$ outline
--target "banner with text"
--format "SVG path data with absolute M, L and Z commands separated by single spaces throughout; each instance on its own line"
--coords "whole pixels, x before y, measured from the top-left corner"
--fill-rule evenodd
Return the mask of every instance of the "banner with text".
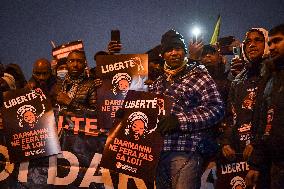
M 46 157 L 48 158 L 40 158 L 25 162 L 19 163 L 13 163 L 9 161 L 9 154 L 8 149 L 5 145 L 3 140 L 4 136 L 0 133 L 0 188 L 11 188 L 15 189 L 32 188 L 43 189 L 66 188 L 83 189 L 81 188 L 98 189 L 142 189 L 153 188 L 153 185 L 149 186 L 143 180 L 135 178 L 122 174 L 115 173 L 106 169 L 102 169 L 99 165 L 102 157 L 101 153 L 103 149 L 106 137 L 76 136 L 71 137 L 71 132 L 65 139 L 64 143 L 67 143 L 70 138 L 69 144 L 65 145 L 64 149 L 70 149 L 70 151 L 62 150 L 62 154 Z M 71 147 L 73 142 L 74 147 Z
M 64 44 L 63 44 L 52 49 L 52 56 L 58 60 L 60 59 L 67 58 L 68 54 L 72 51 L 77 50 L 84 50 L 84 46 L 82 40 L 77 40 L 79 41 L 74 41 Z

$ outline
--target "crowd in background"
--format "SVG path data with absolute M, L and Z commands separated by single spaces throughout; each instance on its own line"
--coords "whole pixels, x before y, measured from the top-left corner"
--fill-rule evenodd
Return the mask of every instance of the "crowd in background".
M 262 28 L 250 28 L 240 42 L 232 36 L 219 38 L 218 44 L 204 44 L 202 40 L 185 44 L 183 36 L 173 29 L 162 35 L 160 44 L 146 52 L 148 56 L 148 79 L 145 83 L 153 93 L 164 94 L 173 97 L 175 102 L 171 110 L 171 115 L 160 119 L 158 126 L 158 130 L 164 138 L 164 145 L 157 170 L 156 184 L 158 188 L 200 188 L 202 173 L 207 169 L 212 169 L 207 180 L 214 185 L 217 181 L 216 174 L 213 169 L 221 156 L 233 161 L 237 154 L 242 154 L 243 158 L 251 166 L 246 179 L 246 185 L 254 185 L 258 188 L 275 188 L 284 188 L 284 64 L 284 24 L 275 27 L 268 31 Z M 39 58 L 33 64 L 31 77 L 27 81 L 19 65 L 13 63 L 7 64 L 0 64 L 0 101 L 3 105 L 3 92 L 23 88 L 34 89 L 40 87 L 48 94 L 53 106 L 63 114 L 69 116 L 81 114 L 85 116 L 96 116 L 97 112 L 96 99 L 98 98 L 96 91 L 102 84 L 102 80 L 95 75 L 95 68 L 87 68 L 85 51 L 76 50 L 69 53 L 66 59 L 57 60 L 56 66 L 52 67 L 50 61 L 45 58 Z M 94 62 L 97 56 L 119 54 L 123 45 L 116 41 L 111 41 L 108 45 L 107 50 L 97 52 L 94 56 Z

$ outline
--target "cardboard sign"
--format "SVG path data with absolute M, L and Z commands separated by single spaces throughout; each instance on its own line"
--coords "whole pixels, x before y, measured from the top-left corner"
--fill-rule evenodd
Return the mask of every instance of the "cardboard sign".
M 222 157 L 217 161 L 217 179 L 216 188 L 237 189 L 235 188 L 242 189 L 248 189 L 251 187 L 246 186 L 245 182 L 245 178 L 249 170 L 249 166 L 247 162 L 243 160 L 242 155 L 243 154 L 237 154 L 236 160 L 234 161 L 230 161 Z
M 102 55 L 97 57 L 97 61 L 96 74 L 99 78 L 103 80 L 103 85 L 98 89 L 97 94 L 100 98 L 99 97 L 97 101 L 98 107 L 98 126 L 101 128 L 111 128 L 115 116 L 115 112 L 122 107 L 124 100 L 127 94 L 128 90 L 147 91 L 147 86 L 143 83 L 147 80 L 148 68 L 148 56 L 145 54 L 131 54 L 127 55 Z
M 115 171 L 148 181 L 153 181 L 155 174 L 159 156 L 163 143 L 163 139 L 156 130 L 159 116 L 165 115 L 168 111 L 165 105 L 165 100 L 161 96 L 157 98 L 157 95 L 146 92 L 133 91 L 129 91 L 123 105 L 124 114 L 122 119 L 115 120 L 115 126 L 110 133 L 105 146 L 102 159 L 101 166 Z
M 6 130 L 6 138 L 9 151 L 10 160 L 18 162 L 26 161 L 32 159 L 57 154 L 61 152 L 56 129 L 56 124 L 53 111 L 50 103 L 41 89 L 38 88 L 34 90 L 22 89 L 14 91 L 9 91 L 4 94 L 4 104 L 2 110 L 5 132 Z
M 58 60 L 64 58 L 66 58 L 71 51 L 78 50 L 84 50 L 83 42 L 80 40 L 76 41 L 70 42 L 66 44 L 63 44 L 52 49 L 52 56 Z

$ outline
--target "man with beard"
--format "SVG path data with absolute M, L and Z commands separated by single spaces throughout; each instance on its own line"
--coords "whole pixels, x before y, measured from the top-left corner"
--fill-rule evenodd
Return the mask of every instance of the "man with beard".
M 224 113 L 223 108 L 223 104 L 214 82 L 206 70 L 196 62 L 188 63 L 186 56 L 187 50 L 183 36 L 174 30 L 170 30 L 162 36 L 161 43 L 162 50 L 161 55 L 165 61 L 164 68 L 164 72 L 150 87 L 150 92 L 158 94 L 163 94 L 171 98 L 174 102 L 172 106 L 170 115 L 160 118 L 157 129 L 164 136 L 164 146 L 160 156 L 160 160 L 157 170 L 156 184 L 158 189 L 163 188 L 179 189 L 190 188 L 200 188 L 201 169 L 203 160 L 198 150 L 198 145 L 204 139 L 210 140 L 210 136 L 212 131 L 212 127 L 221 119 Z
M 283 188 L 284 184 L 284 120 L 283 122 L 284 114 L 284 38 L 284 23 L 273 28 L 269 32 L 269 39 L 268 43 L 273 64 L 267 66 L 263 81 L 263 85 L 260 89 L 259 96 L 255 110 L 255 116 L 253 125 L 259 125 L 255 144 L 251 159 L 249 162 L 250 170 L 247 176 L 247 184 L 250 185 L 254 184 L 258 178 L 262 167 L 267 165 L 271 162 L 270 178 L 271 182 L 270 189 Z
M 254 109 L 261 79 L 261 68 L 265 61 L 267 61 L 269 51 L 267 42 L 268 38 L 268 32 L 262 28 L 251 28 L 246 34 L 245 40 L 242 45 L 243 49 L 243 63 L 245 67 L 235 78 L 232 84 L 229 94 L 227 105 L 226 119 L 228 128 L 225 131 L 225 135 L 222 141 L 222 153 L 224 157 L 230 160 L 234 160 L 237 152 L 243 154 L 243 160 L 247 161 L 253 150 L 252 142 L 253 142 L 255 135 L 255 131 L 258 125 L 252 126 L 252 122 L 254 113 Z M 266 179 L 262 179 L 263 182 L 261 187 L 265 188 Z M 266 178 L 265 174 L 267 171 L 263 170 L 263 177 Z

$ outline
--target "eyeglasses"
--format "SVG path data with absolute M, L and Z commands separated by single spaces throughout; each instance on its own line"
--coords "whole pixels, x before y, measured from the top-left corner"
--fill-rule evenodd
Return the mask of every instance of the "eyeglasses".
M 87 61 L 84 59 L 71 59 L 67 60 L 67 63 L 79 62 L 79 63 L 83 64 Z

